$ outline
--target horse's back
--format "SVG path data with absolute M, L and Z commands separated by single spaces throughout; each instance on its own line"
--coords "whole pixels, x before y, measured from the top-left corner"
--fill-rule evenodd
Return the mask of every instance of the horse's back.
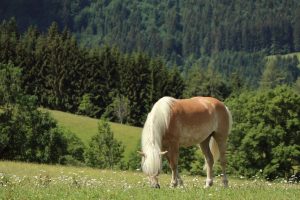
M 194 98 L 187 99 L 183 99 L 177 100 L 175 104 L 173 105 L 173 109 L 174 113 L 178 113 L 180 115 L 188 115 L 192 114 L 193 115 L 197 115 L 201 116 L 206 115 L 203 113 L 212 113 L 216 111 L 219 112 L 223 110 L 225 111 L 226 110 L 225 106 L 222 102 L 215 98 L 211 97 L 192 97 Z
M 174 102 L 172 106 L 172 111 L 169 130 L 166 136 L 175 139 L 177 138 L 180 144 L 180 145 L 187 146 L 202 142 L 205 138 L 218 129 L 219 122 L 219 118 L 224 118 L 224 115 L 226 115 L 226 108 L 224 104 L 220 101 L 214 98 L 210 97 L 194 97 L 189 99 L 179 99 Z

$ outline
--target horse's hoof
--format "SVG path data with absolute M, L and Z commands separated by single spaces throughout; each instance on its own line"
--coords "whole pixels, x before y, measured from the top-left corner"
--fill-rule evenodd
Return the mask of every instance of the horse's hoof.
M 160 189 L 160 185 L 159 184 L 157 184 L 151 187 L 155 188 Z
M 213 186 L 211 185 L 206 185 L 205 184 L 204 189 L 207 189 Z
M 212 186 L 213 184 L 213 180 L 211 179 L 206 179 L 205 183 L 205 187 L 203 188 L 208 188 Z
M 182 187 L 184 185 L 182 180 L 180 178 L 178 181 L 178 185 Z
M 223 184 L 224 188 L 228 188 L 228 180 L 223 180 Z
M 171 182 L 170 185 L 171 188 L 176 188 L 178 184 L 177 182 Z

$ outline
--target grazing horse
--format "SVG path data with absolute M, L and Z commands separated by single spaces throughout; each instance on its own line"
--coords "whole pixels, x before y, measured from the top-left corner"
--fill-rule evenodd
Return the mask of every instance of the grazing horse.
M 151 186 L 156 188 L 160 188 L 158 181 L 158 176 L 162 166 L 162 156 L 165 154 L 172 172 L 171 184 L 172 188 L 183 184 L 178 172 L 178 159 L 180 146 L 186 147 L 191 146 L 196 144 L 200 146 L 205 158 L 205 166 L 207 173 L 207 177 L 205 187 L 213 186 L 213 173 L 212 168 L 215 161 L 219 158 L 222 169 L 224 187 L 228 186 L 228 181 L 226 175 L 226 158 L 225 156 L 227 139 L 231 128 L 232 118 L 229 110 L 223 103 L 216 99 L 211 97 L 196 97 L 189 99 L 177 99 L 170 97 L 163 97 L 155 103 L 151 111 L 148 115 L 142 133 L 142 151 L 138 153 L 142 154 L 142 170 L 149 178 Z

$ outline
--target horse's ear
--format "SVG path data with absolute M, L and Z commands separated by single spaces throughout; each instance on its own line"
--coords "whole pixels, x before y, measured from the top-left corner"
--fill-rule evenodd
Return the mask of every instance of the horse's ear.
M 144 157 L 146 155 L 142 152 L 140 151 L 137 151 L 137 153 Z
M 162 156 L 166 154 L 167 153 L 169 152 L 167 151 L 163 151 L 165 152 L 160 152 L 160 156 L 161 154 Z

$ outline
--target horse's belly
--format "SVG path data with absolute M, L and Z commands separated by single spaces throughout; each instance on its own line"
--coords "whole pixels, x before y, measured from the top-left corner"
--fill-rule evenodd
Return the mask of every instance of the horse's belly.
M 209 126 L 198 128 L 200 127 L 181 127 L 180 133 L 179 136 L 179 142 L 180 146 L 185 146 L 183 147 L 191 146 L 196 144 L 200 144 L 202 142 L 214 131 L 212 126 L 207 125 Z

